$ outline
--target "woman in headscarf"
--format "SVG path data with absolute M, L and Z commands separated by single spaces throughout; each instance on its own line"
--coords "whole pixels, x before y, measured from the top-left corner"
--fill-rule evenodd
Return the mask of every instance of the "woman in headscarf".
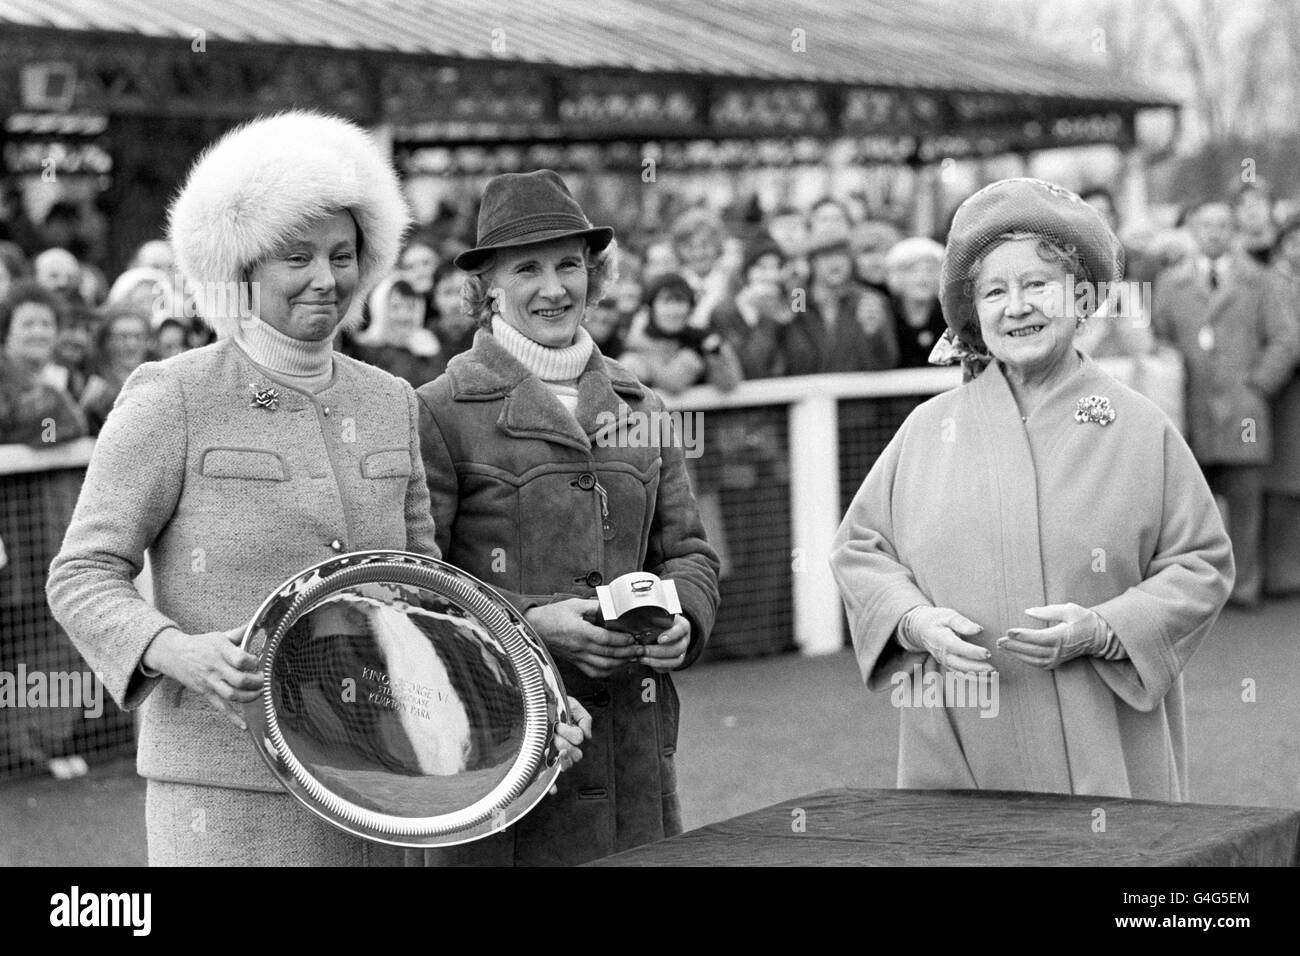
M 505 864 L 576 864 L 672 835 L 681 829 L 674 760 L 680 706 L 669 673 L 697 659 L 712 627 L 718 596 L 718 558 L 707 542 L 686 470 L 684 443 L 676 432 L 664 430 L 664 403 L 619 364 L 603 356 L 580 323 L 589 303 L 602 297 L 616 270 L 612 228 L 592 226 L 558 174 L 548 170 L 494 177 L 485 187 L 476 247 L 456 257 L 465 272 L 464 307 L 480 324 L 472 350 L 449 361 L 447 373 L 421 390 L 421 443 L 438 541 L 448 561 L 493 585 L 518 607 L 549 647 L 568 690 L 594 712 L 590 757 L 559 780 L 559 794 L 503 833 L 443 856 L 460 861 Z M 602 625 L 594 589 L 636 570 L 674 581 L 683 611 L 645 645 Z
M 416 387 L 433 380 L 445 370 L 446 358 L 436 337 L 425 325 L 425 298 L 405 278 L 395 275 L 382 280 L 372 293 L 369 300 L 370 325 L 356 339 L 356 357 L 380 368 Z
M 116 700 L 128 709 L 142 707 L 137 768 L 148 781 L 146 805 L 150 864 L 345 865 L 400 862 L 401 850 L 350 836 L 298 808 L 264 764 L 245 728 L 240 709 L 263 692 L 256 659 L 238 646 L 244 628 L 268 593 L 304 568 L 343 552 L 394 548 L 440 557 L 418 445 L 417 399 L 411 385 L 332 349 L 337 331 L 359 320 L 364 295 L 393 267 L 407 215 L 395 172 L 368 133 L 347 121 L 304 111 L 251 121 L 203 153 L 170 211 L 170 234 L 181 270 L 219 341 L 139 369 L 129 378 L 99 438 L 71 526 L 47 582 L 51 608 Z M 149 552 L 157 607 L 146 602 L 132 584 Z
M 1086 283 L 1112 282 L 1120 276 L 1120 246 L 1097 212 L 1062 187 L 1029 178 L 997 182 L 966 200 L 954 218 L 942 266 L 942 298 L 949 358 L 963 361 L 972 381 L 923 403 L 909 416 L 868 474 L 836 536 L 831 562 L 845 604 L 861 673 L 871 689 L 889 687 L 901 713 L 898 785 L 905 788 L 979 788 L 1089 794 L 1176 801 L 1189 799 L 1182 669 L 1215 623 L 1235 576 L 1230 545 L 1209 490 L 1184 440 L 1163 413 L 1077 352 L 1072 343 L 1081 315 L 1068 288 L 1081 297 Z

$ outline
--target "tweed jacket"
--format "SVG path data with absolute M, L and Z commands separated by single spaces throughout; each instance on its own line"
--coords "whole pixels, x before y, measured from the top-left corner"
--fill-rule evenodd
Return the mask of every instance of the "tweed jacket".
M 73 519 L 51 570 L 47 589 L 50 608 L 116 700 L 126 709 L 144 706 L 137 756 L 140 774 L 151 779 L 247 789 L 280 790 L 249 739 L 203 698 L 171 678 L 145 678 L 137 668 L 151 639 L 169 625 L 188 635 L 230 629 L 248 622 L 268 593 L 297 571 L 341 552 L 395 547 L 438 557 L 417 433 L 416 399 L 412 387 L 380 370 L 336 353 L 331 384 L 314 395 L 274 382 L 228 338 L 211 345 L 137 370 L 127 382 L 97 444 Z M 157 607 L 148 605 L 132 585 L 147 550 L 151 560 Z M 252 397 L 269 386 L 279 392 L 273 407 L 255 407 Z
M 693 635 L 684 666 L 698 658 L 712 627 L 718 601 L 718 557 L 707 541 L 686 471 L 683 443 L 650 444 L 633 440 L 628 425 L 664 408 L 662 401 L 624 368 L 595 349 L 579 379 L 576 415 L 568 412 L 544 384 L 485 331 L 478 332 L 473 350 L 450 361 L 447 374 L 419 389 L 422 451 L 439 542 L 450 562 L 496 587 L 521 610 L 572 597 L 593 598 L 595 587 L 632 571 L 647 570 L 674 581 Z M 674 766 L 679 707 L 670 676 L 631 664 L 607 679 L 592 679 L 563 659 L 556 662 L 568 692 L 586 705 L 593 715 L 593 739 L 583 746 L 584 760 L 558 778 L 558 792 L 505 832 L 449 855 L 447 861 L 570 865 L 675 834 L 681 827 Z
M 1273 435 L 1270 402 L 1289 380 L 1300 351 L 1300 333 L 1279 279 L 1242 254 L 1233 254 L 1228 278 L 1213 292 L 1198 268 L 1198 257 L 1193 257 L 1161 274 L 1155 284 L 1152 308 L 1155 335 L 1177 347 L 1186 361 L 1186 407 L 1190 446 L 1201 464 L 1267 464 L 1272 458 Z

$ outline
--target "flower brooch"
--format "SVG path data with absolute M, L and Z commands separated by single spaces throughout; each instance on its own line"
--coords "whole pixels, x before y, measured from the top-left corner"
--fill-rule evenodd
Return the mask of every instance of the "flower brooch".
M 275 410 L 278 406 L 280 394 L 274 387 L 267 387 L 259 389 L 255 384 L 250 383 L 250 388 L 254 390 L 254 394 L 250 402 L 250 408 L 263 408 L 269 410 Z
M 1103 427 L 1114 421 L 1116 414 L 1107 397 L 1096 395 L 1092 395 L 1078 400 L 1074 418 L 1079 424 L 1095 423 Z

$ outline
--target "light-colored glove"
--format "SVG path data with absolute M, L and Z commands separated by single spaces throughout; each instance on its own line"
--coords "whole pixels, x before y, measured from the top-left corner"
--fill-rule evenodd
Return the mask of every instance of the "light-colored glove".
M 1067 603 L 1025 609 L 1026 614 L 1051 625 L 1040 629 L 1011 628 L 996 642 L 998 646 L 1033 666 L 1052 669 L 1081 656 L 1108 656 L 1108 643 L 1111 633 L 1106 621 L 1094 611 L 1074 603 Z
M 985 673 L 995 670 L 988 660 L 992 653 L 987 649 L 960 639 L 978 634 L 984 629 L 952 609 L 923 606 L 917 606 L 908 611 L 900 621 L 897 630 L 898 642 L 907 650 L 929 653 L 943 667 L 956 671 L 972 673 Z

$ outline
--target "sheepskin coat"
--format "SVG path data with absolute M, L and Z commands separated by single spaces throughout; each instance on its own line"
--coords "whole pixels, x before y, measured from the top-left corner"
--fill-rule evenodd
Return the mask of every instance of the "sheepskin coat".
M 71 524 L 49 574 L 48 596 L 55 615 L 119 705 L 142 709 L 137 769 L 149 779 L 227 788 L 280 791 L 252 741 L 200 696 L 169 677 L 147 679 L 138 668 L 152 638 L 169 626 L 191 635 L 246 625 L 269 592 L 295 573 L 337 553 L 370 549 L 403 549 L 439 557 L 417 437 L 416 397 L 411 386 L 359 361 L 335 354 L 333 380 L 314 396 L 273 381 L 231 339 L 140 368 L 130 377 L 98 441 Z M 148 605 L 133 585 L 147 551 L 152 565 L 156 607 Z M 275 408 L 252 407 L 253 393 L 269 386 L 279 391 Z
M 485 330 L 478 332 L 473 350 L 452 360 L 442 378 L 419 389 L 422 452 L 439 543 L 449 561 L 497 588 L 521 610 L 574 597 L 594 598 L 596 587 L 632 571 L 646 570 L 674 581 L 693 635 L 683 667 L 697 659 L 711 631 L 718 602 L 718 557 L 707 541 L 686 470 L 684 448 L 669 441 L 660 447 L 618 440 L 634 417 L 664 410 L 661 399 L 595 347 L 579 379 L 576 413 L 570 413 L 547 387 Z M 556 662 L 567 691 L 592 711 L 593 739 L 583 745 L 584 759 L 557 779 L 558 791 L 501 834 L 467 846 L 431 854 L 444 861 L 528 865 L 573 865 L 669 836 L 682 829 L 674 760 L 680 708 L 670 675 L 633 664 L 604 679 L 587 676 L 563 658 Z
M 844 600 L 862 676 L 873 689 L 889 688 L 900 711 L 899 788 L 1026 790 L 1176 801 L 1189 799 L 1182 669 L 1209 632 L 1230 592 L 1234 570 L 1230 544 L 1206 483 L 1185 441 L 1157 407 L 1087 360 L 1043 399 L 1024 422 L 998 362 L 968 384 L 929 400 L 910 415 L 872 468 L 837 533 L 830 562 Z M 904 613 L 918 604 L 952 608 L 984 628 L 971 642 L 990 649 L 998 677 L 995 707 L 929 705 L 924 696 L 898 692 L 905 682 L 932 682 L 940 666 L 931 655 L 904 652 L 893 635 Z M 1024 609 L 1069 602 L 1093 609 L 1111 626 L 1130 657 L 1118 662 L 1083 656 L 1051 670 L 1034 668 L 994 644 L 1011 627 L 1042 628 Z M 1074 418 L 1079 398 L 1095 395 L 1108 399 L 1116 417 L 1106 426 Z

